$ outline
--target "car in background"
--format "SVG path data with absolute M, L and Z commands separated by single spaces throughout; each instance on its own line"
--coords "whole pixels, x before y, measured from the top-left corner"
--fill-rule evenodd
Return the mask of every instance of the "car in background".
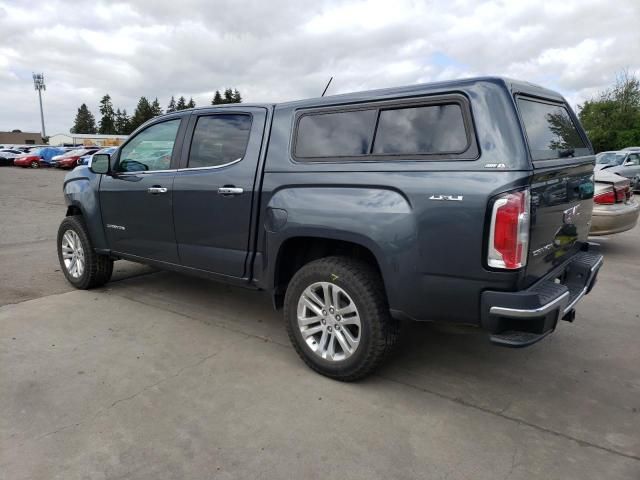
M 640 146 L 630 146 L 632 147 L 627 147 L 622 149 L 622 151 L 640 151 Z
M 27 153 L 17 156 L 14 160 L 14 165 L 24 167 L 39 168 L 43 166 L 50 166 L 53 157 L 62 153 L 61 149 L 54 147 L 42 147 L 31 150 Z
M 90 165 L 91 161 L 92 158 L 94 154 L 105 154 L 112 155 L 117 149 L 117 147 L 107 147 L 92 153 L 83 156 L 78 159 L 77 165 Z
M 632 189 L 636 191 L 640 191 L 640 150 L 635 150 L 636 147 L 627 147 L 627 149 L 616 151 L 612 151 L 602 152 L 596 155 L 596 171 L 602 170 L 606 170 L 624 177 L 628 178 Z
M 23 152 L 13 149 L 7 149 L 9 148 L 0 150 L 0 166 L 13 166 L 15 157 L 22 154 Z
M 634 197 L 630 184 L 630 180 L 607 170 L 600 170 L 595 172 L 594 206 L 592 216 L 592 222 L 589 234 L 593 236 L 620 233 L 636 227 L 640 213 L 640 205 Z
M 52 166 L 59 168 L 71 169 L 78 165 L 78 160 L 82 157 L 86 155 L 92 155 L 100 149 L 97 147 L 89 147 L 83 148 L 75 149 L 58 156 L 52 160 Z

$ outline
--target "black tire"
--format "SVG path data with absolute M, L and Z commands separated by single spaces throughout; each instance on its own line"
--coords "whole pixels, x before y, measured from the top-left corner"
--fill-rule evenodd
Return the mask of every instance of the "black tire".
M 81 216 L 68 216 L 61 223 L 58 231 L 57 240 L 57 246 L 59 262 L 62 270 L 68 282 L 78 289 L 89 289 L 101 286 L 110 280 L 113 270 L 113 260 L 107 256 L 98 254 L 95 252 L 84 221 Z M 74 231 L 79 237 L 82 247 L 84 255 L 84 269 L 81 275 L 74 277 L 68 270 L 63 260 L 62 247 L 63 236 L 69 230 Z
M 34 161 L 31 162 L 30 165 L 31 168 L 40 168 L 40 166 L 39 162 L 34 160 Z
M 382 280 L 377 270 L 366 262 L 346 257 L 335 256 L 313 261 L 303 266 L 293 277 L 287 288 L 284 304 L 284 314 L 288 335 L 297 353 L 310 368 L 323 375 L 341 381 L 355 381 L 363 378 L 372 373 L 383 361 L 391 351 L 397 340 L 399 332 L 399 323 L 390 315 Z M 360 343 L 351 356 L 341 361 L 329 361 L 314 353 L 304 339 L 298 326 L 298 302 L 305 289 L 316 282 L 330 282 L 344 290 L 351 298 L 357 309 L 360 317 Z

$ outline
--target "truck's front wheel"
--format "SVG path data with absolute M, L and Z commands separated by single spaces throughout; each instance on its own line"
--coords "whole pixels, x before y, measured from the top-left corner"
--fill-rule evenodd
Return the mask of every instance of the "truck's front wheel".
M 106 256 L 97 254 L 94 250 L 87 232 L 86 226 L 81 216 L 68 216 L 62 221 L 58 231 L 57 242 L 59 262 L 66 279 L 75 287 L 79 289 L 88 289 L 100 286 L 108 282 L 111 277 L 113 269 L 113 260 Z
M 285 298 L 284 312 L 289 336 L 297 352 L 309 367 L 322 374 L 338 380 L 352 381 L 365 377 L 378 367 L 394 345 L 398 335 L 398 323 L 390 315 L 381 278 L 376 269 L 364 262 L 346 257 L 328 257 L 308 263 L 296 273 L 288 286 Z

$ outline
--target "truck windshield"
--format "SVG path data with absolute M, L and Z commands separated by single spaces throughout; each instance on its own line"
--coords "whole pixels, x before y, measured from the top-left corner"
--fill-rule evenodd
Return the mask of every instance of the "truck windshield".
M 524 125 L 531 154 L 533 161 L 587 155 L 591 153 L 589 149 L 580 135 L 565 106 L 519 97 L 517 101 L 521 117 Z

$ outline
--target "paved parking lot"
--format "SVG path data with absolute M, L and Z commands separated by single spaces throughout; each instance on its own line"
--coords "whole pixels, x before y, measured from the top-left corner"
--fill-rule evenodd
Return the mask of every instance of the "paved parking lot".
M 575 324 L 564 323 L 545 341 L 522 351 L 492 347 L 481 332 L 424 324 L 406 325 L 399 351 L 379 374 L 357 384 L 338 384 L 306 369 L 288 343 L 280 313 L 273 312 L 266 295 L 118 261 L 113 282 L 95 291 L 73 291 L 60 274 L 55 251 L 56 228 L 65 211 L 61 191 L 62 171 L 1 168 L 0 177 L 0 479 L 200 479 L 219 478 L 506 479 L 639 479 L 640 471 L 640 229 L 601 241 L 606 260 L 595 291 L 581 302 Z

